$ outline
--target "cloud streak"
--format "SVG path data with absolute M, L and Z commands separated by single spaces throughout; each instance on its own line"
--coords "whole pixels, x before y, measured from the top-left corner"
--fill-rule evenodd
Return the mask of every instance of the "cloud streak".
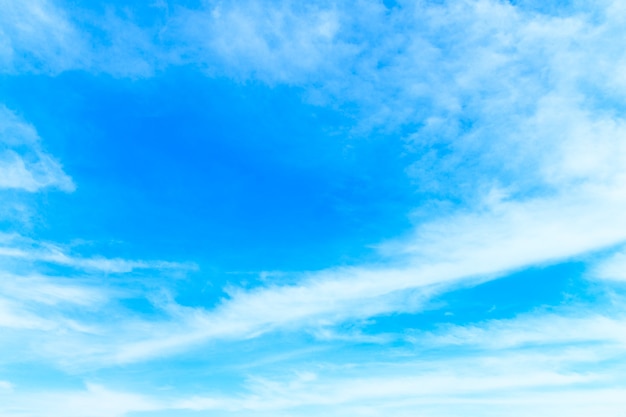
M 110 273 L 126 273 L 135 270 L 192 270 L 197 269 L 197 265 L 190 263 L 182 263 L 163 261 L 132 260 L 119 258 L 106 258 L 101 256 L 89 257 L 73 256 L 67 249 L 60 245 L 47 242 L 38 241 L 14 234 L 0 235 L 0 258 L 14 261 L 31 263 L 36 262 L 46 263 L 69 267 L 80 270 Z
M 251 376 L 237 395 L 205 394 L 182 396 L 172 393 L 159 396 L 124 393 L 88 383 L 86 391 L 45 393 L 17 391 L 3 407 L 23 407 L 23 415 L 36 415 L 44 405 L 54 401 L 63 405 L 54 415 L 74 415 L 82 407 L 87 416 L 100 416 L 107 409 L 108 415 L 121 416 L 132 411 L 210 411 L 219 415 L 286 415 L 299 416 L 318 415 L 322 412 L 337 416 L 346 414 L 382 416 L 390 413 L 409 416 L 417 410 L 431 416 L 459 416 L 465 413 L 487 415 L 550 415 L 557 409 L 582 416 L 586 412 L 600 412 L 616 416 L 624 405 L 623 395 L 626 382 L 623 377 L 624 339 L 622 335 L 623 310 L 617 315 L 577 313 L 538 313 L 507 320 L 490 320 L 470 327 L 454 326 L 443 328 L 430 333 L 415 333 L 410 336 L 410 347 L 386 353 L 386 360 L 363 360 L 357 352 L 353 359 L 338 365 L 329 360 L 314 363 L 298 364 L 283 371 Z M 113 400 L 115 406 L 102 403 Z M 25 401 L 34 396 L 38 401 Z

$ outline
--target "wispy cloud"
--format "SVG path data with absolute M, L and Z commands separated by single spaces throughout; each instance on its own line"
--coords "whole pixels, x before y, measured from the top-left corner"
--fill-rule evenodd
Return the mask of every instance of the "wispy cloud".
M 182 30 L 170 28 L 180 44 L 190 48 L 191 62 L 204 62 L 215 73 L 303 87 L 312 101 L 342 108 L 356 104 L 360 126 L 367 131 L 374 129 L 402 133 L 416 160 L 408 172 L 415 176 L 416 186 L 427 191 L 469 199 L 500 185 L 517 193 L 536 192 L 538 188 L 556 188 L 588 181 L 610 181 L 622 176 L 624 123 L 614 108 L 607 108 L 598 97 L 603 96 L 620 103 L 623 51 L 612 46 L 621 36 L 621 10 L 615 2 L 602 2 L 594 9 L 574 8 L 561 15 L 544 15 L 503 2 L 482 0 L 436 4 L 428 3 L 404 4 L 392 9 L 364 1 L 357 15 L 339 6 L 324 4 L 314 7 L 297 7 L 290 3 L 249 2 L 229 5 L 213 4 L 202 10 L 188 10 L 172 18 Z
M 52 187 L 71 192 L 75 187 L 71 179 L 63 170 L 59 162 L 43 150 L 40 139 L 34 127 L 26 122 L 4 106 L 0 104 L 0 189 L 16 189 L 34 192 L 46 187 Z
M 56 6 L 54 2 L 46 0 L 38 0 L 26 2 L 16 2 L 5 0 L 0 3 L 3 11 L 0 21 L 0 71 L 6 73 L 18 73 L 22 71 L 29 71 L 58 72 L 74 68 L 82 64 L 89 46 L 81 36 L 81 31 L 71 21 L 63 10 Z
M 4 12 L 0 18 L 0 73 L 10 74 L 39 73 L 54 75 L 67 71 L 80 70 L 96 73 L 105 73 L 121 77 L 143 77 L 153 75 L 155 70 L 164 66 L 160 61 L 173 63 L 177 60 L 164 50 L 157 47 L 159 43 L 158 33 L 165 28 L 141 27 L 133 21 L 128 9 L 106 6 L 104 15 L 76 5 L 72 7 L 64 7 L 54 0 L 37 0 L 26 2 L 16 2 L 5 0 L 0 3 Z M 159 8 L 156 3 L 152 7 Z
M 600 279 L 619 282 L 626 281 L 626 255 L 623 250 L 615 252 L 610 256 L 604 259 L 599 260 L 592 268 L 589 274 L 591 278 Z
M 619 227 L 626 202 L 611 190 L 595 189 L 594 199 L 587 196 L 570 196 L 549 200 L 532 200 L 524 203 L 498 202 L 481 214 L 446 216 L 439 221 L 424 225 L 413 237 L 392 244 L 386 250 L 395 256 L 396 266 L 367 265 L 301 274 L 293 285 L 260 287 L 249 290 L 231 289 L 230 296 L 213 309 L 180 306 L 174 299 L 158 297 L 151 299 L 163 314 L 159 320 L 119 322 L 112 323 L 116 336 L 104 343 L 98 338 L 91 342 L 82 336 L 73 354 L 76 362 L 80 357 L 87 363 L 128 363 L 170 355 L 210 341 L 242 340 L 279 330 L 315 330 L 351 320 L 398 312 L 415 312 L 423 308 L 429 299 L 446 291 L 506 275 L 512 271 L 534 265 L 557 262 L 623 241 L 625 227 Z M 30 256 L 34 260 L 59 263 L 79 268 L 94 267 L 93 263 L 48 252 L 14 250 L 10 255 Z M 149 267 L 150 263 L 117 260 L 124 268 L 111 269 L 120 273 L 131 267 Z M 65 348 L 61 348 L 54 355 L 64 362 Z M 102 261 L 101 270 L 111 270 L 109 262 Z M 100 346 L 96 355 L 91 343 Z M 106 308 L 101 314 L 108 315 Z
M 321 410 L 339 415 L 349 412 L 358 414 L 368 408 L 370 415 L 411 415 L 417 407 L 428 415 L 443 416 L 479 413 L 483 415 L 528 415 L 529 411 L 548 416 L 556 408 L 580 415 L 595 410 L 613 415 L 624 405 L 623 392 L 625 383 L 620 364 L 623 359 L 623 311 L 615 316 L 573 310 L 568 313 L 537 313 L 508 320 L 491 320 L 472 326 L 449 326 L 430 333 L 417 333 L 410 337 L 414 348 L 391 351 L 385 361 L 360 362 L 360 356 L 338 368 L 330 363 L 322 363 L 283 378 L 252 378 L 248 386 L 249 392 L 245 397 L 228 401 L 218 397 L 198 397 L 180 402 L 181 407 L 218 410 L 229 405 L 233 410 L 263 412 L 286 410 L 295 415 L 312 415 Z M 566 398 L 579 396 L 578 400 L 569 403 Z M 511 414 L 513 405 L 517 411 Z
M 397 266 L 370 265 L 321 271 L 301 275 L 293 285 L 261 287 L 248 290 L 231 290 L 230 296 L 212 311 L 199 308 L 185 308 L 171 304 L 162 306 L 175 314 L 177 324 L 155 331 L 154 337 L 120 346 L 114 361 L 133 361 L 178 351 L 205 341 L 248 338 L 279 329 L 311 329 L 334 325 L 347 320 L 362 319 L 383 314 L 418 311 L 433 297 L 449 290 L 497 278 L 527 266 L 554 263 L 620 242 L 626 237 L 620 224 L 626 203 L 612 191 L 600 193 L 592 199 L 580 196 L 520 203 L 500 203 L 479 215 L 474 214 L 449 217 L 424 226 L 411 238 L 393 244 L 389 252 L 404 257 L 394 258 Z
M 86 391 L 46 393 L 19 391 L 7 404 L 19 404 L 34 415 L 41 405 L 54 400 L 68 408 L 55 408 L 60 415 L 73 415 L 76 406 L 97 405 L 100 400 L 119 398 L 116 408 L 108 410 L 111 414 L 143 410 L 180 410 L 209 411 L 226 415 L 317 415 L 321 412 L 332 415 L 413 415 L 416 409 L 433 416 L 455 416 L 465 414 L 524 416 L 530 413 L 546 417 L 558 409 L 580 416 L 593 412 L 617 415 L 624 405 L 623 356 L 625 341 L 622 335 L 622 313 L 612 316 L 592 312 L 582 313 L 571 310 L 558 313 L 536 313 L 508 320 L 491 320 L 469 327 L 457 326 L 445 327 L 429 333 L 415 333 L 410 336 L 411 345 L 388 350 L 383 359 L 372 359 L 355 352 L 353 358 L 335 364 L 332 359 L 296 364 L 278 372 L 274 369 L 267 374 L 250 375 L 246 384 L 235 393 L 228 395 L 217 393 L 199 393 L 189 396 L 171 393 L 162 396 L 129 394 L 89 385 Z M 93 416 L 99 416 L 100 408 L 96 407 Z M 27 395 L 39 401 L 25 401 Z M 61 399 L 81 399 L 76 401 L 61 401 Z
M 43 414 L 52 416 L 117 417 L 121 417 L 130 412 L 136 412 L 156 410 L 160 408 L 160 401 L 137 394 L 111 390 L 96 384 L 88 384 L 84 391 L 61 391 L 36 394 L 37 401 L 28 401 L 27 395 L 14 394 L 7 397 L 0 392 L 0 398 L 4 397 L 3 404 L 0 409 L 3 415 L 14 417 L 37 416 Z
M 337 68 L 338 49 L 349 57 L 354 54 L 356 48 L 339 38 L 343 15 L 332 6 L 311 4 L 307 5 L 298 5 L 283 3 L 268 4 L 263 2 L 250 1 L 240 4 L 210 3 L 202 10 L 186 10 L 174 16 L 172 26 L 185 50 L 194 55 L 194 60 L 205 65 L 211 73 L 219 73 L 225 70 L 236 77 L 244 79 L 259 78 L 267 82 L 295 84 L 309 81 L 313 74 L 325 74 Z
M 54 264 L 89 271 L 98 271 L 110 273 L 123 273 L 141 269 L 152 270 L 192 270 L 197 268 L 196 264 L 161 261 L 132 260 L 119 258 L 106 258 L 101 256 L 91 257 L 74 256 L 63 246 L 49 242 L 38 241 L 15 234 L 0 234 L 0 258 L 31 263 L 38 262 Z

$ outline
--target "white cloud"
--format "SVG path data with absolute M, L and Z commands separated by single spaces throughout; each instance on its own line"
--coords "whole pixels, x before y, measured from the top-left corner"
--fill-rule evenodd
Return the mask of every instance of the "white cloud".
M 174 16 L 168 34 L 185 52 L 185 61 L 208 66 L 211 74 L 225 74 L 244 79 L 255 78 L 271 84 L 282 83 L 303 87 L 312 101 L 341 108 L 356 106 L 361 135 L 369 134 L 372 129 L 397 132 L 402 125 L 415 162 L 409 170 L 419 188 L 474 201 L 496 184 L 520 194 L 575 185 L 581 182 L 611 182 L 624 177 L 626 129 L 619 109 L 624 106 L 623 94 L 618 93 L 623 77 L 618 69 L 626 59 L 624 48 L 616 47 L 614 40 L 626 36 L 616 2 L 599 2 L 592 8 L 574 8 L 559 15 L 540 14 L 505 2 L 485 0 L 436 3 L 414 2 L 391 10 L 370 2 L 359 2 L 359 14 L 339 5 L 299 6 L 289 2 L 252 1 L 228 5 L 213 2 L 198 10 L 186 10 Z
M 414 343 L 425 346 L 462 346 L 494 351 L 518 348 L 544 348 L 550 346 L 556 346 L 563 349 L 563 354 L 579 345 L 596 344 L 594 359 L 600 359 L 606 352 L 600 353 L 602 349 L 611 348 L 614 354 L 621 354 L 626 343 L 626 322 L 622 313 L 610 315 L 602 314 L 586 308 L 573 309 L 570 316 L 559 314 L 533 314 L 505 320 L 491 320 L 472 325 L 460 326 L 448 326 L 435 332 L 417 332 L 409 337 Z
M 3 11 L 0 17 L 0 72 L 17 73 L 21 71 L 32 71 L 57 72 L 74 68 L 78 65 L 84 65 L 88 45 L 84 41 L 79 30 L 71 22 L 64 11 L 55 6 L 53 2 L 45 0 L 21 1 L 1 0 L 0 7 Z
M 53 306 L 66 303 L 77 305 L 87 308 L 94 308 L 107 300 L 106 291 L 100 288 L 90 287 L 86 285 L 82 285 L 78 279 L 66 279 L 54 277 L 32 276 L 24 276 L 10 275 L 5 273 L 0 288 L 3 293 L 22 302 L 34 302 L 46 305 Z
M 105 14 L 95 13 L 76 4 L 69 8 L 60 7 L 59 2 L 52 0 L 39 0 L 21 1 L 1 0 L 0 7 L 4 11 L 0 17 L 0 73 L 16 74 L 33 72 L 55 75 L 65 71 L 82 70 L 94 73 L 106 73 L 120 77 L 143 77 L 153 75 L 156 69 L 166 66 L 177 61 L 176 55 L 158 47 L 159 31 L 165 31 L 164 26 L 154 30 L 139 27 L 130 15 L 120 16 L 120 10 L 110 5 L 104 8 Z M 126 11 L 130 8 L 120 8 Z
M 133 412 L 157 410 L 161 408 L 160 401 L 137 394 L 133 394 L 119 391 L 111 390 L 96 384 L 88 384 L 85 391 L 64 391 L 60 390 L 34 394 L 30 393 L 14 392 L 11 397 L 0 395 L 3 400 L 0 410 L 3 416 L 35 417 L 44 415 L 54 417 L 123 417 Z
M 340 355 L 340 363 L 331 355 L 323 355 L 315 362 L 307 360 L 279 368 L 275 364 L 248 375 L 247 384 L 228 394 L 208 393 L 129 394 L 89 384 L 86 391 L 64 392 L 15 392 L 3 406 L 23 410 L 24 415 L 35 415 L 49 403 L 64 404 L 52 416 L 73 415 L 84 406 L 88 416 L 117 415 L 143 410 L 175 413 L 179 410 L 207 411 L 219 415 L 304 416 L 323 415 L 411 416 L 417 413 L 434 417 L 471 416 L 552 416 L 556 411 L 575 416 L 594 415 L 618 416 L 626 405 L 626 382 L 623 362 L 626 340 L 623 336 L 623 312 L 612 316 L 572 309 L 555 313 L 537 313 L 507 320 L 491 320 L 470 327 L 450 326 L 432 332 L 413 333 L 413 347 L 388 349 L 379 355 L 356 351 L 351 355 Z M 94 411 L 101 401 L 111 401 L 116 404 Z
M 294 415 L 301 416 L 325 414 L 334 415 L 360 415 L 366 409 L 371 416 L 398 415 L 460 416 L 464 415 L 551 416 L 557 410 L 568 415 L 583 415 L 594 412 L 617 417 L 626 403 L 623 360 L 626 341 L 623 336 L 623 313 L 609 316 L 587 311 L 576 311 L 576 317 L 568 314 L 533 314 L 507 320 L 493 320 L 467 327 L 451 326 L 434 331 L 412 334 L 414 348 L 388 350 L 384 360 L 355 352 L 354 357 L 337 364 L 330 359 L 321 363 L 300 365 L 293 376 L 288 369 L 278 374 L 275 370 L 269 371 L 271 377 L 254 377 L 250 379 L 246 392 L 229 398 L 214 395 L 198 396 L 180 401 L 177 407 L 201 410 L 231 410 L 234 416 L 253 412 L 257 415 Z
M 0 189 L 15 189 L 34 192 L 47 187 L 54 187 L 69 192 L 73 191 L 75 187 L 70 177 L 65 174 L 60 164 L 43 150 L 38 136 L 34 128 L 4 106 L 0 105 Z
M 593 278 L 606 280 L 620 282 L 626 281 L 626 253 L 622 251 L 618 251 L 607 258 L 596 263 L 590 272 L 590 277 Z
M 422 227 L 413 237 L 390 245 L 389 252 L 395 255 L 404 253 L 405 259 L 395 267 L 368 265 L 350 268 L 332 269 L 301 275 L 297 284 L 286 286 L 272 286 L 247 290 L 232 290 L 231 296 L 214 309 L 184 308 L 173 303 L 164 305 L 174 319 L 172 323 L 153 328 L 138 340 L 118 345 L 112 358 L 114 362 L 130 362 L 173 353 L 209 340 L 245 339 L 279 329 L 314 329 L 356 319 L 368 318 L 376 315 L 419 310 L 433 296 L 451 289 L 483 282 L 529 266 L 557 262 L 623 241 L 626 237 L 623 213 L 626 208 L 626 199 L 612 190 L 594 189 L 587 194 L 557 198 L 550 200 L 541 199 L 524 202 L 501 202 L 481 213 L 446 217 Z
M 270 83 L 283 82 L 290 84 L 309 80 L 311 74 L 324 73 L 338 66 L 336 50 L 343 47 L 348 54 L 354 48 L 337 40 L 337 35 L 341 28 L 340 16 L 335 8 L 311 4 L 301 5 L 282 3 L 269 4 L 255 1 L 248 1 L 240 4 L 210 3 L 204 10 L 188 10 L 174 17 L 172 25 L 187 54 L 192 53 L 193 59 L 207 66 L 209 71 L 218 73 L 223 70 L 239 78 L 259 78 Z
M 119 258 L 106 258 L 101 256 L 91 257 L 73 256 L 68 249 L 54 243 L 37 241 L 14 234 L 0 234 L 0 258 L 28 263 L 39 262 L 54 264 L 89 271 L 98 271 L 110 273 L 125 273 L 140 269 L 151 270 L 177 270 L 186 271 L 196 269 L 196 265 L 192 263 L 184 263 L 161 261 L 132 260 Z
M 71 255 L 66 248 L 25 238 L 16 234 L 0 234 L 0 327 L 4 328 L 1 346 L 3 361 L 13 362 L 18 344 L 20 360 L 45 358 L 68 368 L 83 369 L 94 364 L 91 359 L 102 358 L 105 352 L 112 347 L 159 327 L 159 319 L 152 315 L 149 320 L 139 312 L 124 305 L 124 299 L 143 298 L 149 303 L 158 303 L 159 293 L 168 289 L 159 289 L 157 283 L 166 279 L 179 278 L 196 265 L 171 262 L 79 257 Z M 148 277 L 136 277 L 136 271 L 144 269 L 149 273 Z M 51 270 L 57 270 L 68 275 L 55 275 Z M 156 306 L 156 316 L 164 316 Z M 108 366 L 100 362 L 97 367 Z
M 48 341 L 45 355 L 61 363 L 88 367 L 141 361 L 175 354 L 210 341 L 244 340 L 278 330 L 309 330 L 323 335 L 321 329 L 348 321 L 397 312 L 419 311 L 430 298 L 451 289 L 483 282 L 532 265 L 558 262 L 624 241 L 626 227 L 622 213 L 626 210 L 626 198 L 611 188 L 587 187 L 585 194 L 516 202 L 496 200 L 481 213 L 460 214 L 423 225 L 412 237 L 389 244 L 386 250 L 395 256 L 396 266 L 370 265 L 348 268 L 331 269 L 299 275 L 294 285 L 261 287 L 249 290 L 231 290 L 230 297 L 213 309 L 181 306 L 174 299 L 148 296 L 159 313 L 158 318 L 132 318 L 109 321 L 101 331 L 111 335 L 107 339 L 69 334 L 64 342 Z M 99 317 L 110 316 L 116 307 L 112 305 L 98 311 L 91 324 L 103 324 Z M 85 268 L 80 259 L 72 263 L 39 255 L 33 258 Z M 70 361 L 66 341 L 74 346 Z M 582 327 L 583 322 L 572 325 Z
M 0 188 L 11 189 L 20 189 L 33 192 L 45 187 L 54 186 L 60 187 L 66 191 L 73 191 L 73 186 L 70 179 L 63 172 L 59 164 L 49 156 L 42 153 L 37 154 L 38 161 L 34 162 L 27 162 L 18 154 L 10 150 L 6 150 L 0 156 Z
M 0 326 L 6 330 L 11 328 L 16 329 L 50 329 L 59 327 L 59 324 L 54 322 L 48 318 L 42 317 L 31 312 L 25 309 L 22 303 L 17 302 L 0 297 Z
M 94 320 L 94 316 L 106 309 L 113 310 L 112 305 L 120 298 L 128 297 L 130 292 L 119 289 L 103 288 L 96 278 L 77 277 L 71 278 L 39 275 L 35 273 L 20 275 L 0 269 L 0 328 L 3 328 L 5 345 L 2 349 L 6 352 L 13 349 L 13 343 L 19 340 L 22 344 L 22 357 L 30 356 L 32 346 L 35 352 L 42 350 L 42 338 L 47 333 L 53 337 L 76 334 L 78 338 L 85 333 L 95 335 L 100 332 L 100 320 Z M 10 332 L 10 328 L 17 331 L 34 331 L 29 333 Z

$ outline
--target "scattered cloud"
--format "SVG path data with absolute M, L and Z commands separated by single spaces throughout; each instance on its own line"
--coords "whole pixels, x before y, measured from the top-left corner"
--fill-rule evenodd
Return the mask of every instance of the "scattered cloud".
M 76 188 L 70 177 L 64 173 L 60 163 L 42 149 L 41 141 L 34 127 L 26 122 L 4 106 L 0 105 L 0 189 L 15 189 L 34 192 L 47 187 L 57 188 L 67 192 L 72 192 Z
M 592 7 L 574 6 L 565 13 L 549 14 L 495 0 L 402 3 L 390 8 L 381 3 L 359 2 L 359 13 L 337 4 L 300 5 L 292 2 L 206 2 L 197 9 L 158 7 L 156 24 L 140 25 L 129 10 L 109 8 L 101 21 L 81 8 L 64 10 L 51 1 L 0 2 L 0 71 L 8 75 L 29 72 L 51 74 L 79 70 L 122 77 L 148 77 L 171 65 L 193 65 L 213 75 L 299 87 L 307 101 L 355 114 L 354 136 L 392 136 L 406 145 L 408 174 L 423 195 L 455 203 L 444 213 L 429 210 L 406 235 L 380 244 L 381 263 L 294 273 L 289 285 L 272 284 L 271 276 L 253 289 L 228 288 L 228 295 L 214 306 L 186 306 L 166 287 L 141 291 L 149 315 L 121 302 L 135 294 L 125 280 L 108 281 L 110 274 L 131 279 L 139 269 L 158 277 L 172 271 L 196 269 L 194 264 L 79 255 L 60 244 L 14 234 L 0 234 L 0 324 L 7 362 L 18 356 L 47 362 L 75 373 L 169 357 L 209 343 L 225 345 L 278 332 L 305 332 L 323 341 L 370 344 L 372 337 L 339 334 L 337 324 L 384 315 L 419 312 L 435 295 L 494 279 L 531 266 L 552 264 L 621 246 L 626 240 L 626 126 L 624 119 L 626 49 L 616 40 L 625 38 L 626 7 L 615 1 L 603 1 Z M 300 365 L 296 375 L 252 375 L 238 394 L 160 397 L 119 391 L 91 384 L 79 391 L 27 392 L 0 380 L 0 413 L 9 416 L 36 416 L 54 409 L 57 416 L 115 416 L 162 410 L 209 410 L 235 415 L 369 415 L 414 415 L 416 406 L 430 416 L 491 415 L 616 415 L 624 409 L 624 313 L 595 306 L 574 313 L 533 313 L 506 320 L 491 320 L 375 339 L 380 346 L 404 336 L 411 348 L 386 362 Z M 0 190 L 33 193 L 48 189 L 72 192 L 76 187 L 59 162 L 46 152 L 35 128 L 10 109 L 0 105 Z M 595 265 L 589 274 L 608 287 L 626 279 L 626 255 L 619 250 Z M 49 272 L 56 266 L 71 269 L 67 277 Z M 443 356 L 423 359 L 434 350 Z
M 197 268 L 196 264 L 161 261 L 132 260 L 119 258 L 106 258 L 101 256 L 91 257 L 74 256 L 64 247 L 54 243 L 38 241 L 15 234 L 0 234 L 0 258 L 31 263 L 40 262 L 59 265 L 87 271 L 98 271 L 108 273 L 124 273 L 142 269 L 149 270 L 193 270 Z
M 53 1 L 43 0 L 37 0 L 25 2 L 16 2 L 9 0 L 3 0 L 0 5 L 3 11 L 0 21 L 0 72 L 7 73 L 18 73 L 24 71 L 38 71 L 56 73 L 85 65 L 84 60 L 87 54 L 89 46 L 81 35 L 81 31 L 71 20 L 65 11 L 55 5 Z
M 184 10 L 173 18 L 173 30 L 187 55 L 191 55 L 196 63 L 204 64 L 211 73 L 220 73 L 225 70 L 240 79 L 258 78 L 266 82 L 296 84 L 309 81 L 313 74 L 326 74 L 337 69 L 338 49 L 349 58 L 356 48 L 338 37 L 342 29 L 341 14 L 334 6 L 313 4 L 299 5 L 283 2 L 272 4 L 253 1 L 237 4 L 229 4 L 218 2 L 210 2 L 200 10 Z
M 626 281 L 626 254 L 622 251 L 617 251 L 607 258 L 599 261 L 591 270 L 589 274 L 591 278 L 620 282 Z
M 171 305 L 186 325 L 156 332 L 152 338 L 120 347 L 115 361 L 133 361 L 178 351 L 208 340 L 249 338 L 279 329 L 316 328 L 335 325 L 347 320 L 362 319 L 383 314 L 420 311 L 432 297 L 449 290 L 491 280 L 533 265 L 543 265 L 564 261 L 589 252 L 614 245 L 624 240 L 626 227 L 619 227 L 626 202 L 612 190 L 600 190 L 592 199 L 587 195 L 569 196 L 552 200 L 539 199 L 523 203 L 509 202 L 498 204 L 481 214 L 472 214 L 449 217 L 424 225 L 413 237 L 389 244 L 385 251 L 394 255 L 397 266 L 365 265 L 357 267 L 333 269 L 302 274 L 295 285 L 260 287 L 249 290 L 232 290 L 229 297 L 213 310 L 180 308 Z
M 414 333 L 410 335 L 411 347 L 389 352 L 386 360 L 364 359 L 356 351 L 353 358 L 336 365 L 331 359 L 315 363 L 299 363 L 281 371 L 249 376 L 247 382 L 236 394 L 202 393 L 187 395 L 172 393 L 162 396 L 124 393 L 89 384 L 86 391 L 68 392 L 17 392 L 7 404 L 19 404 L 35 415 L 40 405 L 55 401 L 69 408 L 54 408 L 59 415 L 74 415 L 79 406 L 91 411 L 102 400 L 119 399 L 114 409 L 103 408 L 112 416 L 134 411 L 209 411 L 223 415 L 283 415 L 300 416 L 317 415 L 321 412 L 331 415 L 413 415 L 416 409 L 434 417 L 474 414 L 487 415 L 551 415 L 558 409 L 582 416 L 592 411 L 617 416 L 624 405 L 623 350 L 626 340 L 622 337 L 623 317 L 572 312 L 535 313 L 508 320 L 491 320 L 468 327 L 450 326 L 428 333 Z M 26 396 L 37 401 L 25 401 Z

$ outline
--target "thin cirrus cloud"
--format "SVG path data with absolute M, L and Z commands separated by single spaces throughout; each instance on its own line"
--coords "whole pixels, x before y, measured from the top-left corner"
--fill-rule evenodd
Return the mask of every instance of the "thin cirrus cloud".
M 0 18 L 0 73 L 17 74 L 25 72 L 31 72 L 56 73 L 84 66 L 89 45 L 82 36 L 80 28 L 75 25 L 65 11 L 53 2 L 45 0 L 40 0 L 29 2 L 15 2 L 7 0 L 0 3 L 4 12 Z
M 420 311 L 432 297 L 453 289 L 499 277 L 528 266 L 554 263 L 601 248 L 609 247 L 624 239 L 623 228 L 616 226 L 625 207 L 612 200 L 601 200 L 604 207 L 611 207 L 607 212 L 587 203 L 568 204 L 568 211 L 563 211 L 563 201 L 557 200 L 554 204 L 514 205 L 494 216 L 491 212 L 483 217 L 468 216 L 425 225 L 423 235 L 407 242 L 392 252 L 408 251 L 407 264 L 396 267 L 366 266 L 328 270 L 303 275 L 294 286 L 273 286 L 248 290 L 236 290 L 212 311 L 167 306 L 181 313 L 177 322 L 149 332 L 143 340 L 120 344 L 112 359 L 116 362 L 131 362 L 173 353 L 210 340 L 230 340 L 245 339 L 281 329 L 311 329 L 336 325 L 348 320 L 363 319 L 383 314 Z
M 82 70 L 98 73 L 104 73 L 120 77 L 141 77 L 150 76 L 159 66 L 159 60 L 168 57 L 164 52 L 156 50 L 152 42 L 154 35 L 112 12 L 101 15 L 85 9 L 67 10 L 55 1 L 43 0 L 24 2 L 15 2 L 7 0 L 0 3 L 4 12 L 0 19 L 0 73 L 15 75 L 27 73 L 57 75 L 67 71 Z
M 589 275 L 593 279 L 599 279 L 620 282 L 626 280 L 626 255 L 623 250 L 622 251 L 618 251 L 603 259 L 600 259 L 592 268 Z
M 380 131 L 403 144 L 407 154 L 405 171 L 432 206 L 415 207 L 415 228 L 376 246 L 380 261 L 290 273 L 291 285 L 266 280 L 251 286 L 225 288 L 223 297 L 210 305 L 185 305 L 169 285 L 146 285 L 146 272 L 161 283 L 172 273 L 195 271 L 195 264 L 75 255 L 63 245 L 17 233 L 0 235 L 1 271 L 0 324 L 5 330 L 5 365 L 20 357 L 14 345 L 25 345 L 29 360 L 42 361 L 85 382 L 85 390 L 27 388 L 2 376 L 0 410 L 4 415 L 123 416 L 141 412 L 211 411 L 220 415 L 414 415 L 416 407 L 431 416 L 483 415 L 618 415 L 623 409 L 623 312 L 619 305 L 624 256 L 626 196 L 626 127 L 623 122 L 624 62 L 624 5 L 609 0 L 548 14 L 524 4 L 485 0 L 394 5 L 361 1 L 358 12 L 344 5 L 249 2 L 232 4 L 208 2 L 196 10 L 162 2 L 149 9 L 159 17 L 147 25 L 127 10 L 111 7 L 97 23 L 95 10 L 65 9 L 55 2 L 6 3 L 1 23 L 0 63 L 4 74 L 39 73 L 56 75 L 72 70 L 130 78 L 158 77 L 172 67 L 195 67 L 210 77 L 227 77 L 244 86 L 250 81 L 298 88 L 306 102 L 350 114 L 356 120 L 349 133 L 358 139 Z M 608 300 L 553 307 L 529 306 L 533 312 L 503 320 L 484 316 L 479 323 L 447 325 L 431 330 L 399 330 L 388 337 L 356 338 L 344 326 L 386 316 L 421 313 L 439 295 L 493 280 L 527 268 L 594 258 L 587 277 L 609 294 Z M 92 384 L 86 374 L 127 365 L 152 376 L 152 359 L 192 358 L 202 349 L 242 349 L 244 343 L 265 343 L 283 333 L 310 336 L 312 344 L 345 354 L 286 363 L 284 372 L 271 367 L 252 369 L 233 390 L 174 390 L 168 395 L 108 389 L 116 384 Z M 34 127 L 10 109 L 0 107 L 0 189 L 34 193 L 53 188 L 71 193 L 77 184 L 45 150 Z M 365 339 L 378 347 L 385 360 L 375 360 L 357 350 Z M 143 299 L 142 309 L 127 301 Z
M 0 155 L 0 189 L 15 189 L 33 192 L 49 187 L 56 188 L 69 192 L 73 191 L 75 187 L 70 177 L 64 173 L 60 163 L 42 149 L 41 141 L 34 127 L 29 124 L 4 106 L 0 105 L 0 143 L 2 147 Z
M 541 314 L 534 316 L 468 328 L 444 329 L 429 337 L 415 337 L 416 348 L 402 351 L 402 359 L 386 362 L 362 363 L 356 355 L 353 363 L 345 363 L 339 368 L 330 363 L 300 365 L 298 371 L 283 372 L 281 376 L 258 376 L 250 378 L 239 396 L 199 395 L 183 398 L 167 393 L 159 398 L 119 392 L 89 383 L 85 391 L 47 393 L 37 395 L 39 406 L 58 399 L 66 399 L 55 415 L 73 415 L 81 411 L 88 416 L 101 416 L 104 410 L 115 417 L 133 411 L 166 410 L 170 412 L 197 411 L 227 412 L 232 415 L 276 415 L 291 414 L 314 415 L 321 410 L 337 415 L 350 412 L 358 415 L 374 408 L 379 416 L 391 412 L 407 416 L 418 407 L 434 416 L 453 416 L 480 411 L 486 415 L 510 414 L 510 407 L 515 407 L 515 416 L 533 412 L 543 415 L 558 409 L 571 411 L 575 416 L 598 410 L 614 415 L 624 406 L 623 391 L 615 387 L 623 379 L 621 370 L 613 361 L 622 357 L 624 340 L 614 332 L 624 326 L 621 322 L 599 316 L 580 319 Z M 457 346 L 452 356 L 429 357 L 433 351 L 420 349 L 426 346 L 444 351 L 450 345 Z M 565 338 L 555 334 L 555 329 L 568 326 Z M 19 403 L 19 397 L 13 396 L 4 405 Z M 117 398 L 114 408 L 109 401 Z M 604 361 L 604 366 L 596 366 Z
M 442 224 L 425 225 L 423 234 L 410 244 L 427 249 L 420 253 L 405 243 L 404 250 L 410 253 L 407 264 L 395 268 L 375 266 L 337 269 L 305 274 L 293 286 L 273 286 L 248 290 L 233 290 L 228 298 L 211 310 L 181 306 L 171 299 L 158 299 L 157 305 L 166 315 L 162 320 L 143 323 L 135 321 L 116 323 L 107 330 L 118 335 L 102 344 L 101 340 L 93 340 L 99 347 L 96 351 L 89 347 L 90 341 L 81 337 L 85 355 L 77 348 L 72 355 L 74 361 L 82 360 L 94 367 L 104 363 L 131 363 L 170 355 L 212 341 L 227 341 L 247 339 L 279 330 L 310 330 L 334 326 L 350 320 L 364 319 L 384 314 L 419 311 L 433 297 L 452 289 L 498 277 L 527 266 L 556 262 L 619 242 L 624 238 L 615 224 L 624 208 L 599 200 L 612 209 L 605 212 L 594 206 L 569 204 L 570 211 L 564 213 L 562 204 L 541 206 L 514 206 L 502 212 L 498 223 L 493 216 L 461 218 L 455 222 L 449 218 Z M 48 352 L 62 362 L 67 361 L 64 347 L 55 352 Z M 599 219 L 608 220 L 603 228 Z M 592 228 L 596 230 L 592 237 L 588 232 Z M 532 218 L 525 217 L 528 212 L 533 212 Z M 476 227 L 483 221 L 483 229 Z M 109 314 L 105 308 L 100 314 Z
M 123 273 L 141 269 L 152 270 L 193 270 L 198 267 L 192 263 L 182 263 L 163 261 L 132 260 L 119 258 L 108 258 L 100 256 L 90 257 L 74 256 L 67 248 L 48 242 L 38 241 L 15 234 L 0 234 L 0 259 L 11 260 L 19 262 L 33 263 L 38 262 L 70 267 L 75 269 L 108 273 Z

